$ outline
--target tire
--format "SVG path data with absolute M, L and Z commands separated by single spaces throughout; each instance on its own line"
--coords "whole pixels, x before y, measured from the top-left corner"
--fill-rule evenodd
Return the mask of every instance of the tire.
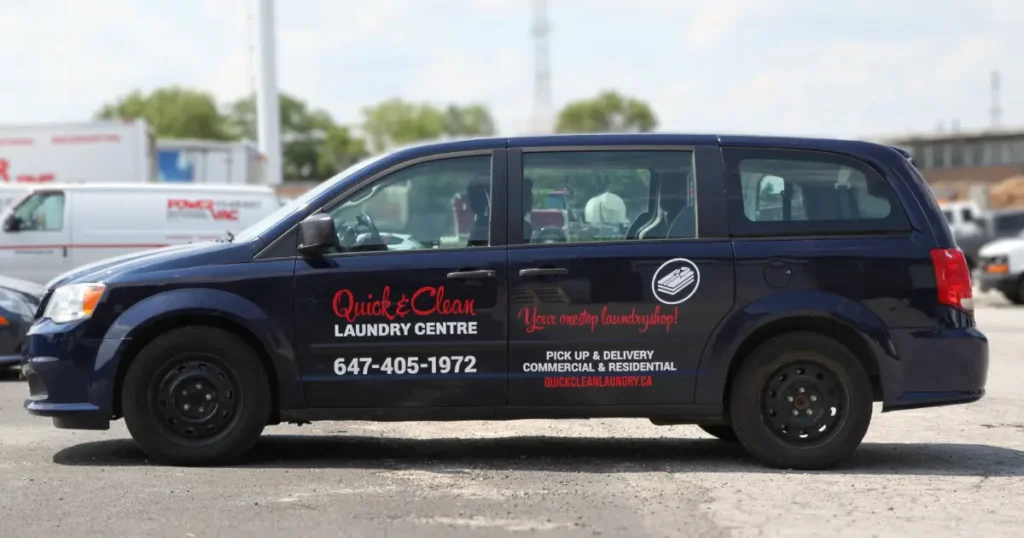
M 698 425 L 699 428 L 710 435 L 722 441 L 729 442 L 737 442 L 738 440 L 731 426 L 725 425 Z
M 148 456 L 162 463 L 191 466 L 211 465 L 235 461 L 252 448 L 270 418 L 271 395 L 268 377 L 254 350 L 234 334 L 212 327 L 192 326 L 172 330 L 159 336 L 145 346 L 130 365 L 125 378 L 121 395 L 123 415 L 131 436 Z
M 761 462 L 771 467 L 812 470 L 828 468 L 850 456 L 863 440 L 871 419 L 873 393 L 869 378 L 860 362 L 845 346 L 830 338 L 816 333 L 794 332 L 775 337 L 757 347 L 744 361 L 734 379 L 729 397 L 731 425 L 740 443 Z
M 1006 299 L 1011 303 L 1015 305 L 1024 305 L 1024 296 L 1020 290 L 1016 290 L 1012 292 L 1004 292 L 1003 294 Z
M 1012 296 L 1008 294 L 1007 297 L 1013 304 L 1018 305 L 1024 305 L 1024 276 L 1018 280 L 1015 286 Z

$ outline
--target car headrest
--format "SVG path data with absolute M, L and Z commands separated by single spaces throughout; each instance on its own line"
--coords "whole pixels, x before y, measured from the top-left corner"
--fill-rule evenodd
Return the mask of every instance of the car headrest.
M 661 209 L 670 213 L 674 213 L 680 210 L 686 205 L 688 197 L 689 174 L 684 172 L 661 172 L 660 176 L 659 202 Z
M 478 215 L 486 214 L 489 206 L 488 187 L 487 183 L 472 183 L 467 188 L 467 197 L 470 209 L 473 214 Z

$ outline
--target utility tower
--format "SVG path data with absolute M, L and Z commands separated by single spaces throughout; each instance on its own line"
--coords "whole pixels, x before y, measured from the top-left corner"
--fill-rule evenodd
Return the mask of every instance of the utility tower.
M 282 181 L 282 153 L 280 139 L 280 114 L 276 68 L 276 37 L 274 11 L 274 0 L 255 0 L 257 17 L 257 47 L 259 66 L 256 100 L 259 149 L 267 159 L 267 182 L 271 185 L 280 185 Z
M 1000 100 L 1001 78 L 998 70 L 994 70 L 991 74 L 990 91 L 991 89 L 991 106 L 990 110 L 991 126 L 993 128 L 998 128 L 1000 124 L 1002 111 Z
M 549 37 L 551 29 L 548 18 L 548 0 L 533 0 L 533 20 L 532 35 L 534 42 L 535 63 L 534 82 L 534 93 L 532 129 L 537 134 L 551 133 L 552 129 L 552 102 L 551 73 L 549 53 Z

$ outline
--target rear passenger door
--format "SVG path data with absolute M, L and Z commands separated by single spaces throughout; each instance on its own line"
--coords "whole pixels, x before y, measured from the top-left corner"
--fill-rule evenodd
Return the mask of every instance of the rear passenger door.
M 698 361 L 710 333 L 733 305 L 734 273 L 732 249 L 727 233 L 720 153 L 716 147 L 617 148 L 511 149 L 509 153 L 509 404 L 516 405 L 585 406 L 646 404 L 685 404 L 693 401 Z

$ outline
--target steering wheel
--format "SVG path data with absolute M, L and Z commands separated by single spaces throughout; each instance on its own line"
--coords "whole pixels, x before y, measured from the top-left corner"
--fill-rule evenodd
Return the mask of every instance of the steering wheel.
M 361 213 L 356 216 L 357 225 L 363 226 L 369 231 L 370 235 L 369 241 L 363 241 L 364 244 L 368 243 L 373 246 L 384 245 L 384 242 L 375 224 L 370 216 L 364 213 Z
M 339 247 L 341 252 L 353 250 L 356 245 L 358 236 L 353 226 L 350 226 L 346 224 L 342 224 L 340 228 L 336 232 Z

